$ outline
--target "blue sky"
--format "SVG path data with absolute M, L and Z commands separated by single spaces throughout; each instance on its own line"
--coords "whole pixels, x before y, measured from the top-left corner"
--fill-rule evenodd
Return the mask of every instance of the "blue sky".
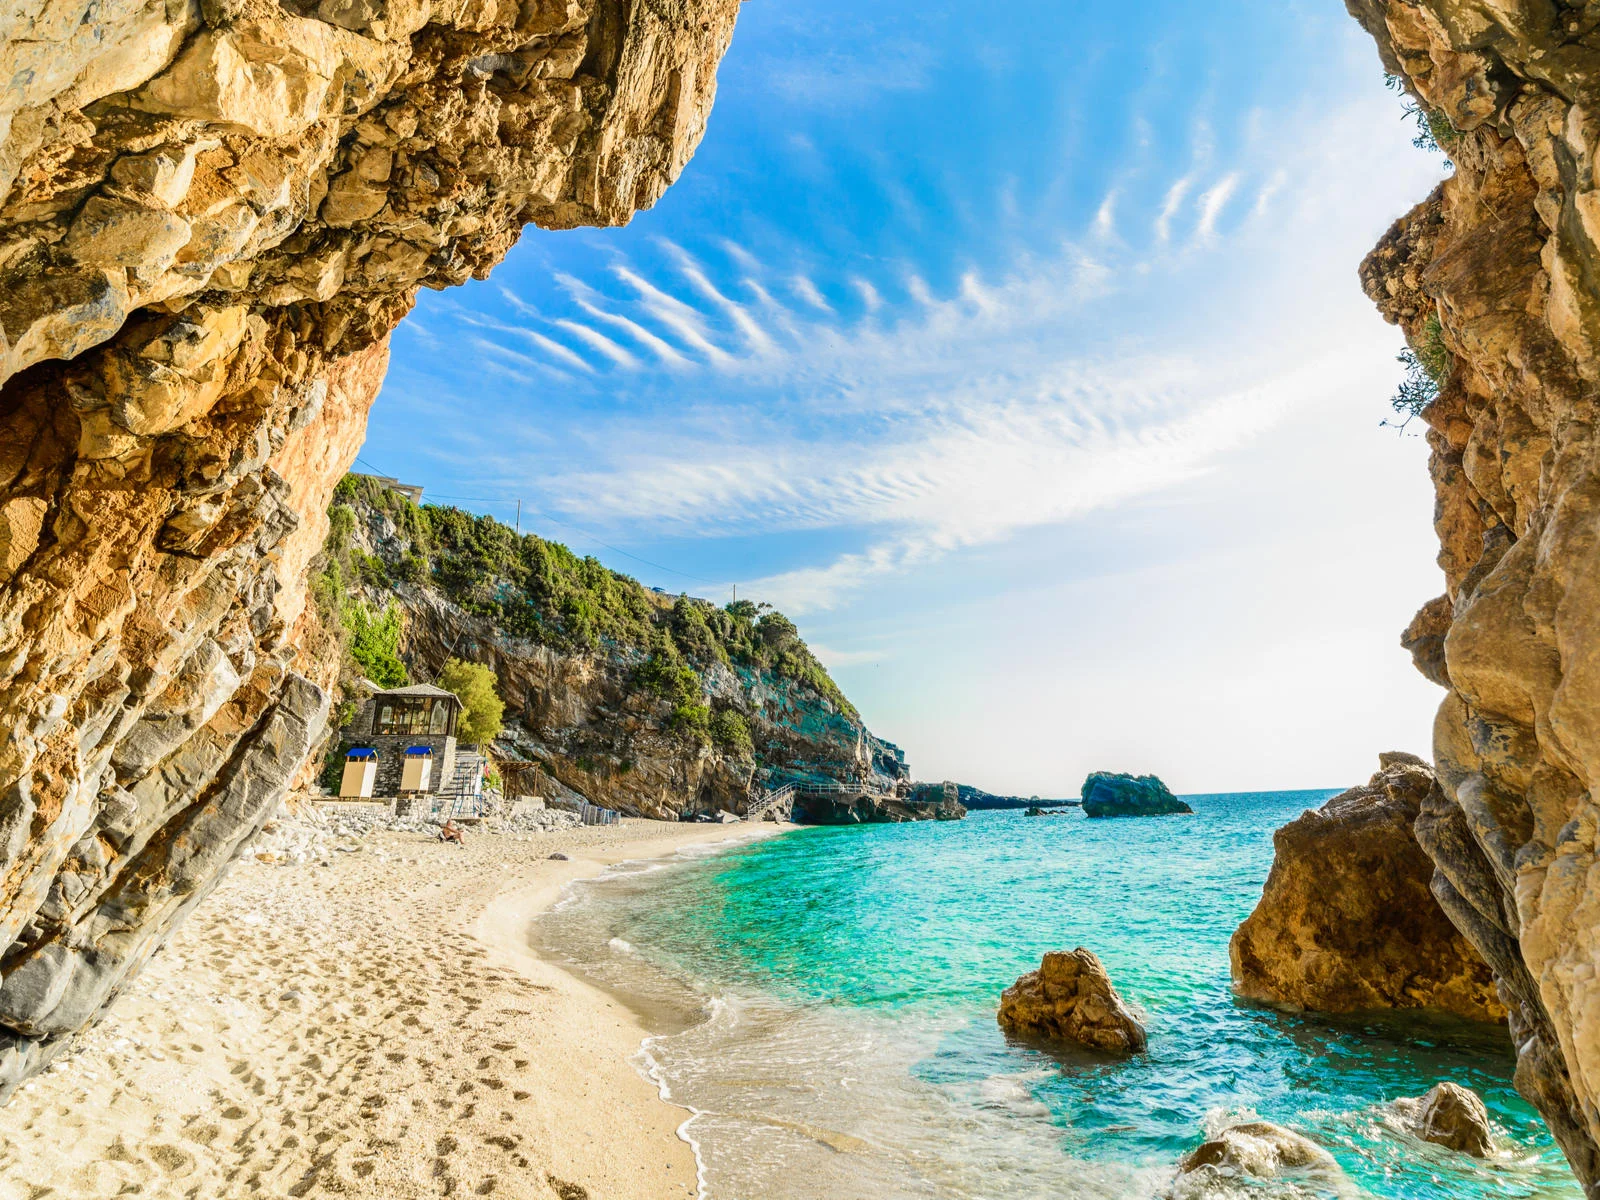
M 744 6 L 705 142 L 676 187 L 626 229 L 527 234 L 490 280 L 424 297 L 395 337 L 392 371 L 374 412 L 362 465 L 425 484 L 429 497 L 511 519 L 521 498 L 524 526 L 673 592 L 768 599 L 792 614 L 876 731 L 906 747 L 916 775 L 1042 795 L 1072 795 L 1090 769 L 1157 771 L 1180 791 L 1347 785 L 1368 775 L 1382 749 L 1426 751 L 1437 691 L 1414 673 L 1396 638 L 1419 603 L 1439 592 L 1423 441 L 1381 428 L 1401 342 L 1358 291 L 1355 266 L 1387 225 L 1442 177 L 1443 161 L 1415 150 L 1372 47 L 1334 0 L 1017 2 L 1002 21 L 979 5 L 752 1 Z

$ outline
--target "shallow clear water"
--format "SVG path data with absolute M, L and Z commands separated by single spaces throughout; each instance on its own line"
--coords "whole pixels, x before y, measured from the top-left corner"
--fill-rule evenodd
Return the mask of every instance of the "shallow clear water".
M 977 812 L 963 822 L 803 830 L 727 852 L 624 867 L 576 891 L 541 923 L 541 948 L 625 996 L 662 1032 L 645 1044 L 645 1064 L 672 1099 L 696 1112 L 684 1131 L 700 1152 L 704 1193 L 715 1200 L 882 1197 L 1156 1197 L 1171 1185 L 1173 1163 L 1215 1123 L 1249 1113 L 1299 1129 L 1335 1154 L 1349 1182 L 1265 1185 L 1265 1194 L 1375 1196 L 1395 1199 L 1580 1196 L 1535 1113 L 1512 1092 L 1510 1046 L 1501 1030 L 1394 1017 L 1332 1023 L 1240 1003 L 1229 993 L 1228 936 L 1256 902 L 1272 858 L 1271 831 L 1331 791 L 1190 797 L 1196 816 L 1108 821 Z M 1007 1041 L 993 1019 L 1000 991 L 1053 947 L 1094 949 L 1124 996 L 1148 1017 L 1150 1053 L 1123 1062 Z M 1485 1163 L 1418 1142 L 1399 1131 L 1383 1102 L 1420 1093 L 1448 1078 L 1483 1094 L 1500 1133 L 1501 1154 Z

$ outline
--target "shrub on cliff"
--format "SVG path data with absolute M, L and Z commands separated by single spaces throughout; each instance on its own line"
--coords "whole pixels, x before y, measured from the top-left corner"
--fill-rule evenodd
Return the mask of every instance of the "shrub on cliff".
M 679 704 L 675 709 L 669 721 L 669 727 L 690 741 L 707 744 L 712 740 L 712 725 L 711 710 L 707 704 L 690 702 Z
M 342 622 L 348 636 L 347 649 L 366 677 L 384 688 L 403 686 L 408 682 L 408 673 L 399 652 L 402 629 L 402 616 L 398 605 L 392 602 L 376 614 L 360 599 L 346 596 L 339 610 Z
M 446 662 L 437 682 L 438 686 L 454 693 L 462 702 L 463 707 L 457 723 L 457 737 L 459 742 L 482 746 L 492 742 L 502 729 L 504 705 L 497 692 L 497 680 L 492 670 L 485 665 L 452 658 Z
M 725 752 L 744 758 L 754 757 L 754 745 L 749 725 L 741 714 L 731 709 L 725 709 L 713 715 L 710 725 L 710 734 L 714 743 Z
M 679 704 L 691 703 L 700 696 L 702 689 L 700 677 L 693 669 L 687 666 L 669 642 L 658 647 L 640 668 L 636 676 L 637 681 L 646 691 Z
M 1448 379 L 1453 368 L 1453 356 L 1443 340 L 1442 326 L 1437 314 L 1430 314 L 1424 322 L 1415 344 L 1407 346 L 1396 358 L 1405 367 L 1405 375 L 1390 403 L 1394 411 L 1404 418 L 1397 426 L 1402 429 L 1438 397 L 1439 391 Z

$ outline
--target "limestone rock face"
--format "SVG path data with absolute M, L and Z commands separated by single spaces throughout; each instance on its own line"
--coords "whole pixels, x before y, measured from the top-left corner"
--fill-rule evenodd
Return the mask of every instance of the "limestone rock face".
M 1275 831 L 1275 858 L 1258 905 L 1230 939 L 1230 956 L 1235 987 L 1241 996 L 1313 1011 L 1334 1013 L 1381 1008 L 1434 1008 L 1477 1020 L 1505 1020 L 1488 966 L 1451 922 L 1429 889 L 1434 867 L 1417 840 L 1412 828 L 1434 785 L 1434 773 L 1421 759 L 1395 752 L 1382 756 L 1382 768 L 1366 785 L 1349 790 Z
M 1192 814 L 1193 810 L 1187 803 L 1177 799 L 1160 779 L 1153 775 L 1137 776 L 1096 771 L 1088 776 L 1081 790 L 1082 805 L 1085 815 L 1090 818 L 1113 817 L 1128 817 L 1175 814 Z
M 700 138 L 737 0 L 321 0 L 64 0 L 0 13 L 0 56 L 12 85 L 0 100 L 0 972 L 0 1095 L 46 1060 L 113 997 L 270 813 L 322 733 L 330 675 L 304 595 L 306 567 L 322 545 L 329 492 L 353 459 L 387 362 L 386 338 L 421 286 L 444 287 L 487 272 L 530 221 L 549 228 L 619 223 L 660 196 Z
M 1600 392 L 1600 108 L 1600 13 L 1593 4 L 1483 3 L 1471 0 L 1346 0 L 1378 45 L 1384 65 L 1457 132 L 1446 141 L 1456 172 L 1386 234 L 1361 269 L 1362 283 L 1381 311 L 1419 344 L 1434 335 L 1454 364 L 1426 420 L 1445 595 L 1428 606 L 1407 636 L 1425 674 L 1449 688 L 1435 725 L 1434 756 L 1441 787 L 1424 804 L 1416 830 L 1435 867 L 1434 888 L 1447 912 L 1493 968 L 1510 1014 L 1521 1092 L 1539 1107 L 1590 1195 L 1600 1196 L 1600 927 L 1600 873 L 1597 869 L 1600 769 L 1600 450 L 1595 419 Z
M 1122 1054 L 1142 1052 L 1147 1046 L 1146 1031 L 1118 995 L 1098 957 L 1086 949 L 1078 948 L 1071 952 L 1047 952 L 1039 969 L 1025 974 L 1003 993 L 997 1019 L 1006 1033 L 1071 1041 L 1099 1050 Z
M 1482 1099 L 1470 1090 L 1450 1082 L 1441 1082 L 1422 1097 L 1398 1100 L 1392 1105 L 1420 1139 L 1481 1158 L 1487 1157 L 1493 1149 L 1492 1134 L 1486 1107 Z

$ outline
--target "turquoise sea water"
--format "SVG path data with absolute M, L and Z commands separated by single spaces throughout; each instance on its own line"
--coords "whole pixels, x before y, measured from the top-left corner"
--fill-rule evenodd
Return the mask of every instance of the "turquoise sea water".
M 1331 791 L 1190 797 L 1196 816 L 1108 821 L 977 812 L 963 822 L 803 830 L 729 851 L 625 867 L 580 888 L 542 924 L 542 948 L 631 999 L 662 1032 L 647 1043 L 644 1063 L 668 1095 L 696 1113 L 684 1129 L 701 1156 L 703 1193 L 715 1200 L 883 1197 L 1153 1197 L 1167 1193 L 1176 1160 L 1211 1127 L 1249 1115 L 1289 1125 L 1331 1150 L 1345 1171 L 1346 1184 L 1270 1183 L 1247 1194 L 1376 1196 L 1404 1200 L 1581 1195 L 1533 1111 L 1510 1089 L 1511 1053 L 1504 1032 L 1437 1020 L 1390 1017 L 1329 1022 L 1238 1002 L 1229 992 L 1228 937 L 1260 896 L 1276 827 L 1331 795 Z M 1146 1015 L 1151 1052 L 1124 1062 L 1008 1041 L 993 1020 L 999 993 L 1048 949 L 1083 945 L 1099 954 L 1124 997 Z M 1448 1078 L 1483 1094 L 1499 1129 L 1501 1154 L 1484 1163 L 1413 1140 L 1400 1127 L 1384 1102 L 1421 1093 Z

